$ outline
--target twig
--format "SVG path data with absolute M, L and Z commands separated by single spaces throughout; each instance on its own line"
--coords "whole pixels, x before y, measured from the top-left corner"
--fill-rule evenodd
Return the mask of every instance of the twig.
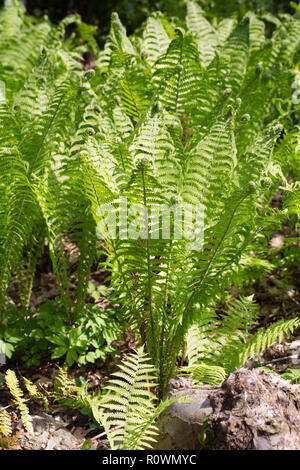
M 294 354 L 292 355 L 286 356 L 278 358 L 275 358 L 269 361 L 263 363 L 262 365 L 266 365 L 271 363 L 281 361 L 287 359 L 299 359 L 299 354 Z
M 103 437 L 107 435 L 107 432 L 105 431 L 89 439 L 92 441 L 94 441 Z M 119 429 L 124 428 L 125 425 L 120 425 L 111 429 L 111 431 L 115 431 Z M 76 446 L 76 448 L 80 448 L 85 441 L 83 441 L 80 445 Z

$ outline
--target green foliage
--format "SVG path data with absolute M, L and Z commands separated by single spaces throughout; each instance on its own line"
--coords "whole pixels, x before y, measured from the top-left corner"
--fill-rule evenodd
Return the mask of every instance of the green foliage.
M 288 369 L 280 376 L 287 380 L 291 381 L 292 384 L 299 384 L 300 382 L 300 369 Z
M 265 29 L 270 17 L 244 11 L 239 21 L 233 17 L 211 23 L 197 3 L 188 1 L 186 20 L 169 20 L 161 14 L 153 14 L 133 37 L 129 37 L 116 12 L 112 16 L 110 34 L 102 51 L 96 51 L 95 71 L 84 72 L 82 64 L 82 48 L 76 35 L 65 40 L 68 25 L 77 23 L 81 37 L 95 48 L 92 29 L 83 25 L 77 16 L 66 17 L 56 28 L 46 20 L 34 21 L 22 13 L 19 4 L 7 4 L 0 14 L 1 42 L 1 74 L 6 86 L 6 103 L 1 103 L 0 144 L 0 312 L 3 331 L 7 323 L 7 290 L 14 275 L 20 279 L 20 298 L 24 309 L 28 308 L 34 274 L 47 240 L 66 319 L 41 311 L 31 334 L 51 350 L 52 358 L 66 356 L 66 363 L 93 361 L 109 351 L 102 347 L 106 333 L 99 333 L 108 316 L 84 308 L 89 288 L 91 267 L 101 259 L 104 268 L 109 271 L 113 302 L 118 305 L 118 316 L 133 326 L 158 372 L 158 390 L 161 398 L 173 372 L 187 332 L 195 324 L 205 329 L 208 343 L 214 326 L 214 308 L 242 270 L 247 278 L 245 266 L 249 266 L 249 250 L 267 224 L 266 205 L 284 178 L 284 149 L 295 145 L 296 135 L 291 136 L 291 117 L 298 110 L 292 99 L 292 86 L 299 57 L 300 12 L 277 19 L 267 36 Z M 237 304 L 219 328 L 215 354 L 220 363 L 206 360 L 198 374 L 219 378 L 297 326 L 297 319 L 283 321 L 248 338 L 248 324 L 254 316 L 253 308 Z M 186 206 L 203 212 L 204 220 L 195 230 L 193 221 L 187 222 L 183 236 L 177 237 L 177 226 L 172 216 L 169 223 L 170 233 L 163 239 L 151 207 L 158 204 L 165 208 Z M 133 236 L 125 237 L 119 205 L 126 197 L 130 225 L 142 228 Z M 292 217 L 298 216 L 298 193 L 294 185 L 284 188 L 294 194 L 284 202 Z M 115 234 L 105 214 L 108 210 L 111 221 L 116 217 L 117 227 Z M 257 263 L 259 270 L 268 270 L 271 266 L 261 261 Z M 70 288 L 70 273 L 75 273 L 75 288 Z M 69 244 L 75 247 L 75 263 L 71 258 Z M 137 206 L 143 207 L 143 217 L 135 214 Z M 277 144 L 284 133 L 284 148 Z M 295 166 L 291 155 L 287 168 Z
M 160 388 L 164 389 L 172 371 L 186 332 L 193 323 L 201 320 L 222 295 L 225 287 L 233 280 L 241 259 L 246 260 L 246 247 L 260 230 L 261 201 L 265 193 L 265 178 L 273 178 L 274 168 L 270 163 L 273 149 L 282 129 L 288 122 L 286 115 L 291 108 L 291 89 L 293 77 L 290 68 L 292 57 L 298 46 L 297 40 L 289 35 L 288 30 L 298 30 L 299 20 L 297 15 L 287 18 L 287 26 L 279 24 L 272 41 L 265 38 L 264 23 L 251 12 L 238 24 L 232 23 L 227 35 L 218 36 L 218 29 L 210 25 L 197 5 L 189 1 L 187 22 L 192 34 L 180 28 L 174 29 L 174 38 L 170 38 L 168 49 L 158 57 L 155 36 L 165 45 L 168 41 L 163 29 L 165 25 L 157 15 L 148 21 L 139 43 L 126 41 L 124 29 L 119 26 L 119 35 L 115 35 L 117 24 L 114 18 L 110 36 L 103 56 L 98 64 L 101 75 L 96 72 L 95 85 L 104 110 L 117 105 L 112 102 L 107 103 L 106 96 L 115 94 L 123 112 L 132 120 L 134 127 L 125 139 L 120 135 L 106 137 L 106 144 L 116 157 L 114 183 L 102 176 L 102 186 L 110 184 L 114 193 L 108 197 L 113 205 L 124 195 L 130 203 L 141 204 L 148 208 L 148 237 L 145 241 L 141 235 L 137 240 L 111 239 L 108 233 L 106 251 L 108 258 L 106 267 L 112 271 L 112 285 L 115 289 L 116 298 L 121 298 L 126 312 L 138 326 L 142 341 L 146 340 L 149 352 L 160 372 Z M 150 214 L 150 207 L 152 203 L 172 205 L 172 201 L 204 205 L 204 245 L 199 249 L 189 250 L 188 239 L 177 240 L 172 234 L 168 240 L 157 240 L 154 236 L 156 228 Z M 277 45 L 282 39 L 290 43 L 291 55 L 288 59 Z M 290 85 L 277 88 L 284 69 Z M 281 117 L 273 104 L 279 98 L 284 112 Z M 260 261 L 260 269 L 270 270 L 273 265 Z M 122 77 L 130 72 L 131 79 L 124 84 Z M 142 89 L 139 81 L 142 73 L 146 86 Z M 145 55 L 149 47 L 149 60 L 145 68 Z M 143 113 L 142 98 L 149 107 Z M 100 200 L 99 193 L 91 196 L 93 201 Z M 100 221 L 99 214 L 94 213 L 95 220 Z M 120 156 L 116 153 L 116 141 Z
M 93 363 L 97 360 L 105 360 L 107 354 L 114 354 L 117 350 L 111 343 L 115 340 L 123 340 L 123 325 L 117 320 L 113 309 L 107 308 L 104 312 L 96 305 L 88 304 L 82 311 L 72 329 L 66 321 L 67 313 L 61 300 L 57 298 L 55 303 L 49 301 L 41 305 L 37 313 L 33 313 L 29 311 L 16 312 L 16 309 L 11 310 L 7 325 L 2 333 L 6 346 L 14 349 L 16 357 L 20 356 L 28 365 L 39 365 L 42 360 L 62 358 L 67 366 L 71 366 L 75 363 L 82 365 Z M 8 348 L 6 356 L 11 357 L 11 353 Z
M 85 410 L 91 408 L 91 403 L 94 401 L 98 402 L 101 398 L 101 392 L 94 395 L 89 394 L 88 389 L 87 390 L 88 385 L 87 381 L 80 381 L 79 383 L 75 382 L 69 378 L 67 374 L 65 369 L 59 369 L 59 372 L 56 378 L 54 385 L 54 390 L 48 394 L 53 399 L 69 407 L 75 409 Z
M 119 370 L 113 374 L 113 377 L 105 387 L 102 402 L 94 404 L 92 408 L 93 414 L 96 420 L 103 425 L 112 450 L 120 449 L 125 450 L 142 450 L 152 448 L 157 439 L 159 432 L 158 428 L 155 423 L 157 417 L 175 400 L 169 399 L 160 402 L 157 406 L 157 399 L 151 390 L 158 384 L 156 382 L 157 378 L 155 368 L 149 363 L 149 359 L 140 347 L 135 354 L 128 355 L 125 361 L 119 365 Z
M 300 318 L 294 318 L 289 320 L 281 319 L 265 329 L 260 328 L 253 332 L 258 315 L 257 306 L 251 297 L 235 299 L 228 304 L 224 314 L 217 316 L 214 311 L 209 311 L 204 315 L 200 322 L 192 326 L 188 332 L 186 339 L 187 343 L 186 352 L 188 366 L 183 367 L 180 371 L 184 374 L 192 375 L 197 383 L 208 383 L 212 385 L 223 382 L 227 375 L 243 365 L 247 359 L 253 358 L 259 353 L 263 351 L 276 341 L 281 342 L 300 326 Z
M 149 361 L 149 357 L 143 352 L 143 348 L 139 348 L 136 352 L 129 354 L 118 366 L 118 370 L 112 374 L 113 376 L 101 391 L 93 395 L 88 392 L 87 383 L 77 384 L 70 380 L 64 370 L 60 370 L 56 383 L 55 390 L 50 395 L 57 401 L 74 408 L 81 409 L 85 415 L 89 409 L 97 424 L 103 427 L 112 450 L 140 450 L 152 448 L 157 439 L 159 432 L 156 421 L 159 416 L 169 405 L 173 403 L 175 399 L 167 399 L 158 403 L 157 397 L 152 391 L 157 385 L 157 372 Z

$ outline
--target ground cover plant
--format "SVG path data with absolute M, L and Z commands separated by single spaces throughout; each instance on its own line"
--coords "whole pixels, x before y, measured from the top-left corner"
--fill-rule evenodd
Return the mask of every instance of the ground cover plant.
M 88 401 L 96 421 L 103 426 L 113 448 L 148 448 L 156 436 L 155 419 L 169 402 L 162 401 L 169 380 L 177 373 L 192 375 L 199 384 L 218 384 L 250 358 L 294 332 L 300 325 L 296 306 L 288 315 L 263 327 L 259 323 L 259 309 L 253 293 L 253 282 L 269 273 L 281 270 L 284 279 L 295 274 L 299 256 L 300 167 L 299 160 L 299 78 L 300 6 L 293 4 L 293 12 L 275 16 L 266 11 L 246 11 L 241 15 L 208 18 L 198 2 L 186 1 L 184 18 L 169 17 L 160 12 L 152 13 L 130 38 L 116 13 L 112 14 L 110 32 L 103 48 L 96 45 L 95 30 L 74 13 L 55 26 L 46 18 L 28 16 L 19 2 L 6 2 L 0 13 L 0 114 L 0 338 L 6 357 L 35 366 L 50 359 L 68 366 L 89 364 L 117 353 L 117 345 L 130 330 L 138 350 L 127 358 L 101 398 Z M 57 298 L 31 309 L 32 288 L 44 257 L 49 255 L 58 290 Z M 279 227 L 289 227 L 285 242 L 270 253 L 268 241 Z M 101 266 L 106 282 L 97 291 L 91 282 L 92 273 Z M 278 209 L 272 202 L 278 191 L 284 200 Z M 96 60 L 92 64 L 83 58 L 92 49 Z M 10 295 L 12 283 L 18 286 L 18 294 Z M 229 292 L 233 285 L 240 290 L 238 297 Z M 148 395 L 148 411 L 140 415 Z M 108 305 L 96 303 L 100 296 Z

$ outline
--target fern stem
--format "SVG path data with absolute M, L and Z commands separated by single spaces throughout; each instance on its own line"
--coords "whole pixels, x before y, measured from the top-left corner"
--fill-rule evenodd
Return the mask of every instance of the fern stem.
M 152 304 L 152 280 L 151 276 L 150 253 L 149 234 L 148 219 L 148 215 L 147 200 L 145 180 L 144 169 L 144 165 L 141 166 L 142 172 L 143 195 L 143 199 L 145 210 L 145 215 L 146 231 L 147 235 L 146 239 L 147 255 L 147 267 L 148 279 L 147 281 L 148 285 L 149 307 L 150 322 L 151 328 L 152 339 L 154 340 L 155 336 L 154 324 Z M 156 347 L 153 348 L 155 363 L 156 361 Z
M 168 264 L 166 276 L 165 290 L 164 295 L 164 301 L 162 313 L 161 326 L 162 324 L 161 331 L 160 345 L 159 364 L 159 395 L 163 392 L 164 373 L 164 369 L 166 366 L 165 356 L 164 349 L 165 331 L 166 327 L 166 314 L 168 295 L 168 290 L 169 280 L 171 261 L 171 256 L 173 241 L 171 238 L 169 249 Z M 162 400 L 162 396 L 158 396 L 161 398 Z
M 180 84 L 181 78 L 182 70 L 180 67 L 178 71 L 177 82 L 176 96 L 175 103 L 175 113 L 177 113 L 179 97 Z M 179 62 L 179 65 L 182 65 L 183 46 L 183 37 L 181 43 Z

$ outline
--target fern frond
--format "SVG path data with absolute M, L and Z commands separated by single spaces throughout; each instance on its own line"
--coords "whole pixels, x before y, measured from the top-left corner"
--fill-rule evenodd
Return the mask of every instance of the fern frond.
M 289 336 L 300 324 L 299 318 L 288 320 L 282 319 L 267 328 L 259 328 L 256 333 L 250 333 L 254 326 L 258 315 L 257 307 L 252 297 L 236 299 L 229 303 L 226 313 L 219 319 L 214 318 L 205 329 L 200 322 L 193 325 L 187 335 L 187 352 L 188 366 L 182 368 L 182 374 L 187 375 L 192 375 L 197 383 L 221 384 L 225 378 L 237 368 L 243 366 L 246 361 L 253 358 L 277 340 L 281 342 L 285 336 Z
M 189 116 L 193 116 L 192 109 L 201 106 L 207 109 L 207 96 L 203 95 L 203 105 L 199 99 L 196 106 L 196 100 L 200 90 L 204 87 L 201 79 L 204 73 L 199 60 L 199 54 L 192 35 L 185 35 L 180 29 L 176 29 L 176 38 L 171 42 L 165 55 L 159 58 L 155 65 L 153 77 L 154 85 L 158 87 L 159 99 L 165 107 L 167 111 L 178 114 L 180 112 L 187 112 Z
M 230 364 L 230 370 L 234 367 L 239 367 L 245 363 L 248 358 L 254 358 L 258 354 L 263 351 L 276 341 L 282 342 L 285 336 L 289 337 L 295 329 L 299 327 L 300 323 L 300 318 L 294 318 L 289 320 L 283 319 L 278 321 L 269 327 L 266 330 L 262 328 L 258 330 L 258 332 L 243 345 L 237 348 L 237 354 L 233 356 L 232 360 Z
M 23 378 L 24 380 L 25 386 L 29 394 L 30 398 L 35 399 L 41 399 L 43 402 L 45 410 L 48 411 L 49 409 L 49 403 L 47 398 L 46 395 L 39 391 L 36 385 L 33 384 L 30 380 L 25 377 Z
M 194 382 L 200 385 L 206 385 L 204 384 L 214 385 L 218 385 L 223 383 L 227 376 L 227 371 L 223 367 L 215 365 L 211 365 L 204 362 L 204 363 L 199 362 L 189 366 L 185 366 L 180 369 L 180 375 L 186 376 L 192 376 Z
M 31 435 L 34 435 L 32 422 L 32 418 L 30 414 L 22 391 L 19 385 L 18 379 L 15 374 L 12 370 L 7 370 L 5 377 L 6 384 L 13 398 L 14 403 L 20 412 L 22 421 L 25 428 Z
M 12 421 L 10 415 L 5 410 L 1 410 L 0 408 L 0 434 L 1 434 L 6 437 L 11 435 L 12 433 Z
M 111 379 L 105 389 L 106 393 L 102 402 L 98 408 L 93 407 L 93 412 L 94 416 L 104 427 L 112 449 L 137 450 L 151 448 L 156 441 L 158 434 L 158 429 L 155 423 L 156 418 L 165 408 L 171 404 L 172 400 L 168 400 L 155 407 L 155 395 L 149 390 L 155 386 L 155 369 L 150 363 L 147 356 L 140 347 L 135 354 L 128 355 L 126 361 L 121 364 L 120 369 L 115 375 L 116 379 Z
M 217 32 L 215 30 L 208 20 L 205 18 L 204 13 L 201 7 L 194 1 L 187 1 L 187 10 L 186 23 L 188 28 L 190 32 L 194 34 L 197 40 L 197 43 L 200 54 L 201 62 L 204 67 L 207 67 L 214 57 L 218 46 L 219 45 Z
M 231 33 L 220 52 L 220 63 L 221 69 L 225 69 L 224 80 L 224 90 L 226 89 L 230 90 L 230 98 L 237 97 L 246 72 L 249 55 L 249 21 L 246 17 L 243 22 L 238 24 Z
M 152 66 L 157 60 L 161 55 L 165 53 L 170 43 L 170 39 L 158 15 L 154 16 L 154 15 L 148 18 L 146 26 L 143 32 L 142 52 L 145 56 L 147 62 Z
M 265 23 L 259 19 L 257 17 L 254 12 L 248 12 L 247 15 L 249 19 L 249 30 L 250 48 L 251 52 L 256 49 L 260 48 L 260 46 L 264 43 L 265 39 Z
M 217 32 L 218 38 L 220 45 L 223 45 L 231 33 L 236 23 L 236 18 L 222 18 L 217 27 Z

